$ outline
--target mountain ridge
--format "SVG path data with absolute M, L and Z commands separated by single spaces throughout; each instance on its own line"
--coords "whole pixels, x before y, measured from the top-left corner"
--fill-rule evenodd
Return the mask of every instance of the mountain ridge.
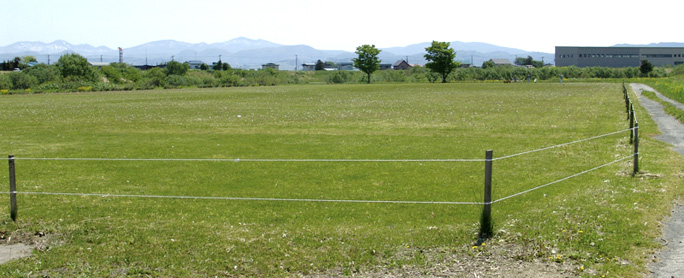
M 319 50 L 307 45 L 284 45 L 260 39 L 250 39 L 243 36 L 223 42 L 215 43 L 189 43 L 170 39 L 154 41 L 124 49 L 123 54 L 124 62 L 137 65 L 148 64 L 152 65 L 164 63 L 173 60 L 182 61 L 197 60 L 210 64 L 220 59 L 237 68 L 255 69 L 266 63 L 272 62 L 280 64 L 282 69 L 289 70 L 299 66 L 303 63 L 314 63 L 318 60 L 338 62 L 349 62 L 356 56 L 353 52 L 338 50 Z M 102 46 L 95 47 L 88 44 L 79 44 L 75 45 L 63 40 L 57 40 L 49 43 L 23 41 L 0 47 L 0 60 L 6 60 L 28 55 L 34 56 L 41 62 L 57 61 L 58 57 L 66 53 L 78 53 L 92 61 L 118 62 L 118 50 Z M 553 61 L 554 53 L 536 52 L 479 42 L 470 42 L 452 41 L 451 46 L 457 53 L 456 60 L 478 66 L 485 61 L 494 58 L 505 58 L 512 62 L 518 57 L 532 56 L 536 60 L 543 60 L 548 63 Z M 392 63 L 403 58 L 413 64 L 425 64 L 424 52 L 431 42 L 422 42 L 405 46 L 382 48 L 379 56 L 383 63 Z M 684 47 L 684 43 L 663 42 L 644 45 L 619 44 L 618 47 Z

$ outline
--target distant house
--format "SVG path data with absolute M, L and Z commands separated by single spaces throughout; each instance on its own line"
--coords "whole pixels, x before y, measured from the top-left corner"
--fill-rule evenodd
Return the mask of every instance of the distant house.
M 490 59 L 494 64 L 496 66 L 501 66 L 512 65 L 510 61 L 508 59 L 500 58 L 493 58 L 495 59 Z
M 187 63 L 189 65 L 190 69 L 200 69 L 201 65 L 204 64 L 202 61 L 194 60 L 184 62 Z
M 392 69 L 392 64 L 380 64 L 379 67 L 380 70 L 387 70 Z
M 271 69 L 279 70 L 279 64 L 272 63 L 262 64 L 262 69 L 273 68 Z
M 316 64 L 314 63 L 303 63 L 302 66 L 302 70 L 305 71 L 314 71 L 315 69 Z
M 397 60 L 392 66 L 393 69 L 398 70 L 406 70 L 412 67 L 411 66 L 409 63 L 404 60 Z

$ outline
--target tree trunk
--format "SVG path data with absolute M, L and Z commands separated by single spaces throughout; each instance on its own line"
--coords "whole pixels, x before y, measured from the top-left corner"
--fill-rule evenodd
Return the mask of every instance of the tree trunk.
M 371 82 L 371 75 L 372 74 L 368 73 L 368 78 L 367 83 L 370 84 Z

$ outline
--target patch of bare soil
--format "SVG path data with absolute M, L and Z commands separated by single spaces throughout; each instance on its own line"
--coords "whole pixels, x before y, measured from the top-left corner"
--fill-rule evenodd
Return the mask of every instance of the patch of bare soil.
M 539 258 L 530 258 L 530 252 L 512 243 L 501 242 L 477 247 L 466 246 L 458 250 L 447 250 L 433 249 L 421 251 L 426 260 L 425 265 L 406 265 L 399 267 L 387 267 L 383 266 L 361 269 L 352 273 L 346 273 L 341 269 L 334 269 L 321 273 L 315 273 L 304 277 L 422 277 L 549 277 L 554 278 L 578 276 L 580 266 L 574 265 L 570 262 L 562 260 L 550 260 Z M 587 269 L 582 271 L 591 274 L 591 270 Z M 467 252 L 459 251 L 469 249 Z M 416 252 L 416 250 L 410 251 L 405 252 Z
M 6 231 L 0 231 L 0 264 L 2 264 L 12 260 L 30 256 L 34 249 L 38 251 L 45 251 L 48 247 L 47 243 L 50 237 L 42 232 L 36 232 L 32 234 L 24 232 L 9 233 Z

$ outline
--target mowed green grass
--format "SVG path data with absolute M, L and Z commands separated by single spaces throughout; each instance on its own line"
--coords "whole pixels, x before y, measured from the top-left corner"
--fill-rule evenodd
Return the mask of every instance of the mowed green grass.
M 626 129 L 627 123 L 619 84 L 385 84 L 381 85 L 295 86 L 2 96 L 0 153 L 16 155 L 18 191 L 177 196 L 200 196 L 293 199 L 458 202 L 482 202 L 484 162 L 249 162 L 244 159 L 483 159 L 486 150 L 494 149 L 495 158 Z M 46 246 L 32 257 L 0 266 L 0 273 L 24 278 L 27 274 L 57 276 L 211 276 L 216 275 L 275 276 L 317 273 L 348 274 L 377 267 L 424 266 L 432 262 L 431 249 L 468 253 L 476 240 L 481 205 L 304 202 L 73 196 L 19 194 L 19 221 L 15 224 L 9 220 L 9 205 L 2 208 L 0 229 L 20 240 L 46 242 Z M 675 185 L 682 179 L 676 176 L 678 158 L 663 145 L 644 138 L 644 171 L 660 173 L 658 180 L 630 177 L 632 162 L 628 160 L 494 205 L 495 242 L 502 240 L 526 247 L 530 254 L 521 259 L 544 259 L 550 254 L 564 254 L 575 263 L 595 268 L 598 273 L 633 273 L 644 270 L 641 253 L 656 248 L 655 220 L 666 213 L 667 201 L 682 193 Z M 630 155 L 629 136 L 627 132 L 599 139 L 494 162 L 494 199 L 502 198 Z M 46 161 L 19 158 L 70 158 L 231 159 L 227 161 Z M 648 134 L 648 120 L 642 120 L 643 131 Z M 9 204 L 7 193 L 0 202 Z

